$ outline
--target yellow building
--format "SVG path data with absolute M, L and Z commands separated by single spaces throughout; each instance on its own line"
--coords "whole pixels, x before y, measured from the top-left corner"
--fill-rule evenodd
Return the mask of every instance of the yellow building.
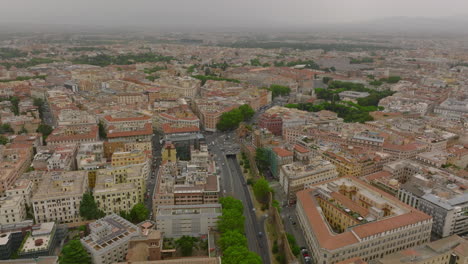
M 139 150 L 132 150 L 134 151 L 126 152 L 115 152 L 112 154 L 111 161 L 111 165 L 114 166 L 124 166 L 143 163 L 147 160 L 147 156 L 146 155 L 143 151 Z
M 176 150 L 175 146 L 171 143 L 166 143 L 164 147 L 163 146 L 162 157 L 162 161 L 176 162 L 177 161 Z
M 94 196 L 99 209 L 103 210 L 106 214 L 113 213 L 118 213 L 122 211 L 129 212 L 132 207 L 136 204 L 144 201 L 144 197 L 146 189 L 146 179 L 149 175 L 150 171 L 150 163 L 148 162 L 138 164 L 116 167 L 106 169 L 98 170 L 96 177 L 96 184 L 94 190 Z

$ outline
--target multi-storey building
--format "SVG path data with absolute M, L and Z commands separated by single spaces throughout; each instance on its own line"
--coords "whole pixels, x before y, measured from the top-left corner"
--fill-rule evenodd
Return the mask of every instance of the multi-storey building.
M 133 150 L 135 151 L 127 152 L 115 152 L 112 154 L 111 161 L 111 165 L 114 166 L 124 166 L 136 164 L 140 164 L 146 162 L 147 158 L 146 154 L 143 151 L 139 150 Z
M 89 224 L 90 232 L 91 234 L 81 239 L 82 245 L 91 256 L 93 264 L 109 264 L 118 262 L 124 260 L 127 254 L 128 244 L 131 238 L 141 235 L 140 229 L 135 225 L 115 214 L 111 214 L 94 222 Z
M 178 161 L 176 162 L 164 161 L 159 170 L 153 200 L 153 205 L 155 216 L 157 211 L 157 207 L 161 205 L 193 205 L 218 203 L 219 193 L 220 189 L 219 182 L 219 177 L 217 173 L 215 164 L 208 152 L 207 145 L 201 145 L 199 150 L 192 149 L 190 156 L 193 158 L 189 161 Z
M 83 194 L 88 188 L 88 176 L 86 171 L 74 171 L 70 172 L 50 172 L 43 174 L 42 179 L 36 190 L 31 200 L 32 202 L 35 219 L 37 223 L 51 222 L 64 223 L 71 223 L 78 222 L 82 220 L 79 213 L 79 209 Z
M 93 193 L 98 207 L 100 209 L 106 213 L 118 213 L 122 211 L 128 212 L 136 203 L 143 202 L 146 188 L 146 180 L 149 176 L 150 170 L 150 163 L 146 160 L 142 163 L 97 170 L 96 175 L 96 181 Z
M 121 113 L 103 116 L 103 120 L 107 135 L 108 141 L 110 143 L 123 143 L 125 147 L 124 151 L 128 151 L 136 149 L 151 151 L 152 146 L 151 142 L 153 131 L 151 117 L 144 115 L 135 113 L 123 112 L 119 112 Z
M 201 124 L 206 131 L 215 132 L 216 130 L 216 126 L 220 119 L 222 114 L 226 112 L 230 111 L 240 106 L 237 102 L 233 102 L 229 100 L 223 100 L 207 99 L 203 98 L 201 99 L 195 99 L 193 107 L 194 107 L 194 112 L 199 116 Z
M 17 147 L 13 144 L 6 147 L 0 144 L 0 195 L 3 196 L 8 188 L 13 185 L 23 172 L 24 173 L 28 169 L 31 163 L 32 155 L 32 146 L 28 146 L 25 148 L 21 147 Z
M 186 235 L 198 237 L 202 235 L 207 235 L 211 229 L 215 229 L 221 215 L 221 205 L 216 203 L 214 204 L 182 205 L 159 205 L 156 214 L 156 220 L 158 229 L 168 237 L 178 237 Z
M 19 196 L 9 196 L 0 198 L 0 225 L 10 224 L 23 221 L 26 217 L 25 202 L 22 196 L 18 195 Z
M 411 247 L 423 244 L 429 241 L 431 233 L 432 217 L 401 202 L 394 197 L 353 177 L 342 177 L 315 185 L 310 188 L 297 193 L 297 211 L 299 223 L 304 233 L 307 244 L 316 263 L 332 264 L 352 258 L 359 257 L 366 261 L 378 259 L 395 252 Z
M 375 264 L 402 264 L 406 263 L 423 264 L 433 263 L 442 264 L 463 264 L 468 263 L 468 241 L 456 235 L 454 235 L 427 244 L 411 248 L 388 255 L 383 258 L 376 261 Z
M 287 196 L 290 203 L 293 203 L 296 199 L 296 193 L 315 184 L 336 178 L 339 176 L 335 166 L 329 162 L 318 157 L 312 159 L 305 162 L 296 162 L 282 166 L 279 175 L 279 182 Z
M 407 182 L 401 185 L 398 194 L 398 198 L 402 201 L 432 216 L 433 218 L 433 225 L 432 232 L 439 237 L 444 237 L 456 234 L 463 234 L 468 232 L 468 194 L 464 186 L 468 186 L 468 180 L 457 177 L 440 170 L 433 170 L 427 174 L 420 173 L 412 175 Z
M 94 142 L 98 141 L 99 137 L 98 130 L 98 125 L 73 125 L 71 126 L 60 126 L 54 129 L 51 134 L 47 137 L 46 141 L 48 145 L 57 145 L 75 143 L 87 143 Z
M 27 179 L 19 179 L 11 186 L 9 188 L 6 192 L 6 196 L 8 197 L 15 196 L 22 196 L 26 205 L 30 206 L 31 204 L 32 193 L 33 185 L 32 181 L 31 181 Z

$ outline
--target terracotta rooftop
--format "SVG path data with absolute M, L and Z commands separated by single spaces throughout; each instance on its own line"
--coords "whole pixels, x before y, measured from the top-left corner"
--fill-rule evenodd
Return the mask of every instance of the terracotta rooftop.
M 140 121 L 149 120 L 152 118 L 149 116 L 144 115 L 132 117 L 127 117 L 117 118 L 110 115 L 107 115 L 103 117 L 110 122 L 117 122 L 134 121 Z
M 295 150 L 301 153 L 306 153 L 310 152 L 310 150 L 300 145 L 296 144 L 295 146 L 294 144 L 294 150 Z
M 108 132 L 107 135 L 108 138 L 125 137 L 131 136 L 150 135 L 153 133 L 152 124 L 150 123 L 145 124 L 145 125 L 143 130 L 128 131 L 124 131 Z
M 162 129 L 165 135 L 166 134 L 184 133 L 195 132 L 199 132 L 200 130 L 198 127 L 194 126 L 175 127 L 171 126 L 171 125 L 166 123 L 162 125 Z
M 396 198 L 354 177 L 346 176 L 353 181 L 365 186 L 370 190 L 377 192 L 389 199 L 393 200 L 400 205 L 408 210 L 408 212 L 400 215 L 386 218 L 376 221 L 367 223 L 353 227 L 349 230 L 339 234 L 333 233 L 330 230 L 324 217 L 319 211 L 317 207 L 319 206 L 312 194 L 314 188 L 304 190 L 297 193 L 298 204 L 301 204 L 308 219 L 310 228 L 312 229 L 321 247 L 331 250 L 347 246 L 352 244 L 359 243 L 359 239 L 361 239 L 387 231 L 417 223 L 421 221 L 432 219 L 430 216 L 407 205 L 401 202 Z M 317 185 L 316 186 L 335 181 L 331 180 Z
M 283 148 L 279 147 L 274 147 L 273 150 L 278 156 L 282 157 L 293 156 L 293 153 Z

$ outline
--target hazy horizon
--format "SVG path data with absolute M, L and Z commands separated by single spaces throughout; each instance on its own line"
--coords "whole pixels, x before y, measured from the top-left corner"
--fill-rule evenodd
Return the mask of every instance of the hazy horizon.
M 97 1 L 87 0 L 76 1 L 64 0 L 44 0 L 40 1 L 32 0 L 3 0 L 4 7 L 0 11 L 0 25 L 24 24 L 41 25 L 70 25 L 115 27 L 174 28 L 193 27 L 197 28 L 228 27 L 236 28 L 283 27 L 314 27 L 314 26 L 364 22 L 382 18 L 395 17 L 424 18 L 433 18 L 437 19 L 451 17 L 464 20 L 465 16 L 462 12 L 468 13 L 468 0 L 448 0 L 443 2 L 434 0 L 395 0 L 391 1 L 375 0 L 355 0 L 351 1 L 343 0 L 292 0 L 288 1 L 270 0 L 239 0 L 235 1 L 215 0 L 203 0 L 193 1 L 183 0 L 161 1 L 137 0 L 133 1 L 113 0 L 101 0 Z

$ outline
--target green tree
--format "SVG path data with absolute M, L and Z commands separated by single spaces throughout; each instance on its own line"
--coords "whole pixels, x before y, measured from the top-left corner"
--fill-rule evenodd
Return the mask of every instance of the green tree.
M 14 96 L 10 98 L 10 101 L 12 105 L 11 108 L 12 112 L 16 115 L 19 115 L 19 105 L 20 99 L 18 97 Z
M 197 238 L 189 236 L 182 236 L 182 237 L 175 241 L 176 246 L 180 249 L 183 256 L 191 256 L 193 251 L 193 248 L 195 244 L 198 240 Z
M 80 241 L 76 239 L 72 240 L 71 240 L 66 244 L 64 246 L 59 257 L 59 263 L 62 264 L 91 264 L 91 259 L 89 255 L 82 245 Z
M 292 252 L 294 255 L 298 255 L 300 253 L 300 249 L 298 245 L 297 244 L 295 237 L 291 234 L 287 233 L 286 235 Z
M 331 77 L 324 77 L 323 76 L 322 81 L 324 84 L 327 84 L 332 80 L 334 79 Z
M 14 130 L 12 128 L 10 124 L 6 123 L 2 124 L 0 124 L 0 134 L 10 133 L 14 133 Z
M 28 132 L 24 125 L 23 125 L 20 131 L 18 131 L 18 134 L 24 134 L 22 133 L 26 134 L 28 133 Z
M 2 135 L 0 135 L 0 145 L 5 145 L 9 142 L 8 138 Z
M 242 213 L 235 209 L 222 209 L 222 214 L 219 218 L 218 223 L 218 228 L 222 233 L 226 232 L 230 230 L 237 230 L 240 232 L 244 232 L 244 225 L 245 217 Z
M 138 223 L 148 219 L 149 214 L 149 210 L 147 209 L 143 203 L 136 203 L 132 208 L 130 212 L 130 216 L 131 222 L 136 223 Z
M 39 98 L 34 98 L 33 101 L 33 105 L 37 107 L 38 107 L 38 109 L 39 115 L 42 120 L 43 116 L 43 111 L 44 103 L 43 99 Z
M 242 234 L 237 230 L 229 230 L 221 235 L 221 237 L 219 241 L 221 248 L 223 251 L 232 246 L 242 246 L 247 247 L 247 240 L 246 236 Z
M 268 203 L 269 194 L 271 191 L 271 189 L 268 182 L 265 178 L 261 178 L 254 183 L 253 187 L 253 191 L 255 196 L 258 201 L 264 204 Z
M 103 123 L 102 122 L 101 120 L 98 125 L 99 131 L 99 137 L 102 139 L 107 139 L 107 134 Z
M 262 260 L 260 256 L 253 252 L 249 251 L 246 247 L 242 246 L 231 246 L 224 251 L 223 254 L 222 260 L 223 264 L 261 264 Z
M 52 133 L 53 129 L 52 127 L 46 124 L 42 123 L 41 123 L 38 128 L 37 131 L 38 132 L 42 134 L 44 140 Z
M 253 59 L 251 59 L 250 62 L 251 65 L 254 66 L 260 66 L 262 65 L 259 59 L 257 58 Z
M 246 104 L 245 104 L 239 107 L 240 112 L 241 111 L 243 118 L 244 121 L 248 121 L 249 120 L 254 116 L 255 112 L 250 105 Z
M 268 150 L 264 148 L 257 148 L 256 151 L 255 159 L 257 167 L 260 170 L 258 171 L 264 172 L 269 168 L 270 164 L 269 159 Z
M 89 193 L 87 192 L 83 194 L 82 200 L 80 203 L 80 216 L 81 216 L 86 220 L 93 220 L 98 219 L 104 216 L 105 214 L 103 211 L 99 210 L 93 196 Z
M 235 199 L 235 198 L 231 196 L 227 196 L 225 197 L 221 197 L 220 199 L 220 203 L 222 206 L 223 210 L 237 210 L 241 215 L 244 209 L 244 208 L 241 200 Z
M 263 88 L 269 90 L 272 92 L 272 98 L 274 98 L 281 95 L 282 96 L 288 95 L 290 92 L 291 91 L 289 87 L 280 85 L 273 84 L 268 88 Z

